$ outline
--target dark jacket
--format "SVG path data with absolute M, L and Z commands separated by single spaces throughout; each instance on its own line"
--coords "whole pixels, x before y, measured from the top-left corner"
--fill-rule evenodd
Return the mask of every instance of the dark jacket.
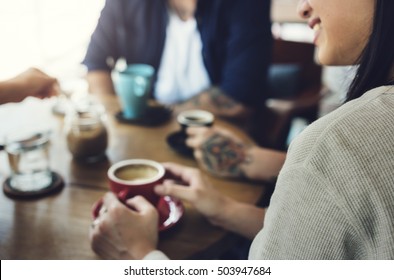
M 198 0 L 198 5 L 196 13 L 197 24 L 202 38 L 204 62 L 213 85 L 219 86 L 226 94 L 245 105 L 253 107 L 263 101 L 265 92 L 267 71 L 271 55 L 271 45 L 270 0 Z M 152 65 L 158 71 L 164 46 L 166 29 L 168 18 L 166 0 L 107 0 L 102 12 L 97 26 L 93 34 L 85 57 L 83 62 L 89 70 L 112 70 L 109 61 L 115 61 L 120 57 L 125 57 L 128 63 L 144 63 Z

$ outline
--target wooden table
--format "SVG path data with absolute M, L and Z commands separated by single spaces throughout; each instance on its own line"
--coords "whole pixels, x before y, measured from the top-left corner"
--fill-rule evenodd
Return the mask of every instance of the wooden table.
M 31 200 L 17 200 L 6 197 L 2 191 L 0 195 L 0 259 L 95 259 L 100 258 L 91 250 L 88 238 L 88 232 L 91 221 L 91 207 L 108 189 L 106 171 L 111 164 L 124 159 L 133 158 L 146 158 L 161 162 L 166 161 L 171 161 L 191 166 L 196 166 L 195 161 L 177 154 L 167 145 L 166 140 L 168 134 L 178 129 L 176 122 L 172 120 L 165 124 L 157 127 L 145 127 L 118 123 L 113 116 L 119 110 L 119 106 L 115 98 L 109 97 L 104 100 L 108 113 L 108 122 L 110 141 L 107 151 L 108 161 L 90 165 L 79 164 L 72 159 L 66 147 L 65 138 L 62 130 L 63 118 L 52 116 L 55 121 L 55 129 L 52 136 L 51 155 L 51 167 L 64 177 L 65 185 L 61 192 L 43 198 Z M 180 222 L 174 227 L 160 235 L 159 249 L 164 251 L 172 259 L 214 258 L 232 246 L 234 235 L 220 228 L 215 227 L 209 224 L 206 219 L 188 204 L 184 204 L 185 212 Z M 214 178 L 207 175 L 215 186 L 224 193 L 245 202 L 255 203 L 264 192 L 263 185 Z M 10 174 L 5 152 L 0 152 L 0 182 L 4 180 Z M 48 106 L 43 106 L 43 110 L 50 110 Z M 34 112 L 24 112 L 24 114 L 34 114 Z

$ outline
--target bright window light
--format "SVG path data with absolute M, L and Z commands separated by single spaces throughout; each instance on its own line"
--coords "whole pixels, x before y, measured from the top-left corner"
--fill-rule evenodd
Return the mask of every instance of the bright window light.
M 30 67 L 38 67 L 52 75 L 61 78 L 66 78 L 77 76 L 80 69 L 80 63 L 83 59 L 90 36 L 96 25 L 101 10 L 104 4 L 104 0 L 0 0 L 0 80 L 9 78 Z

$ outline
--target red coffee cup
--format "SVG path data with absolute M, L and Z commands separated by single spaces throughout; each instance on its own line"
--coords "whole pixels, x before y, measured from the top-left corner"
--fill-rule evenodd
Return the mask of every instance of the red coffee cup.
M 107 174 L 111 191 L 117 195 L 122 202 L 134 196 L 139 195 L 143 196 L 151 203 L 156 206 L 160 198 L 154 191 L 155 186 L 163 182 L 165 175 L 165 168 L 159 163 L 151 160 L 143 159 L 131 159 L 127 160 L 121 161 L 110 167 Z

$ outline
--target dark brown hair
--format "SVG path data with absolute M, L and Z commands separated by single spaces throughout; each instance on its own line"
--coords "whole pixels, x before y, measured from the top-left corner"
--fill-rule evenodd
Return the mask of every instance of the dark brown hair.
M 375 9 L 372 32 L 365 48 L 358 61 L 359 65 L 354 79 L 349 88 L 346 102 L 362 96 L 367 90 L 390 83 L 389 76 L 393 69 L 394 61 L 394 0 L 376 0 Z

